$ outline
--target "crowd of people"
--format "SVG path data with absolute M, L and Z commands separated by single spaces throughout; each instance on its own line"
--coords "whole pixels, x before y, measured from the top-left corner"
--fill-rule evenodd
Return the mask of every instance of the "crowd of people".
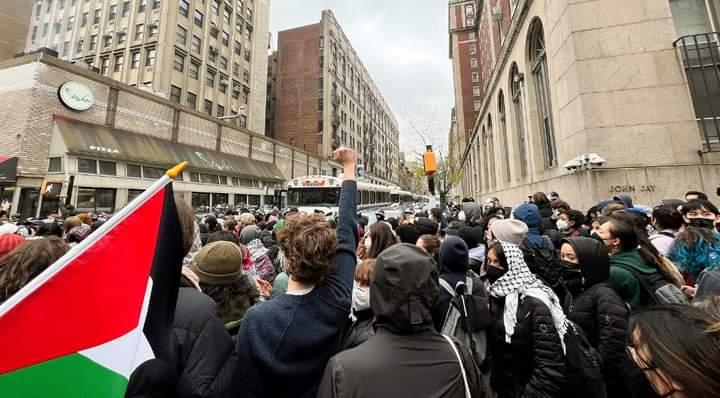
M 702 192 L 691 191 L 681 200 L 665 200 L 652 208 L 635 204 L 627 194 L 603 201 L 585 212 L 575 209 L 555 192 L 531 194 L 527 202 L 506 208 L 495 197 L 479 203 L 470 198 L 425 212 L 405 211 L 395 219 L 379 209 L 371 226 L 357 211 L 356 156 L 353 150 L 340 148 L 335 155 L 344 172 L 337 220 L 290 209 L 261 216 L 242 208 L 200 218 L 184 201 L 177 200 L 185 257 L 169 344 L 174 354 L 175 385 L 146 389 L 146 396 L 199 397 L 571 397 L 657 397 L 698 398 L 720 396 L 720 212 Z M 72 214 L 60 223 L 50 219 L 31 226 L 14 224 L 0 213 L 0 303 L 6 300 L 103 223 L 88 214 Z

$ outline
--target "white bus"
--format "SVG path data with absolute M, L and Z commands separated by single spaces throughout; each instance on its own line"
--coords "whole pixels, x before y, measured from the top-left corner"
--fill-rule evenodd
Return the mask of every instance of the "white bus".
M 327 216 L 335 217 L 338 213 L 338 205 L 342 179 L 328 176 L 304 176 L 293 179 L 288 183 L 287 204 L 288 208 L 296 208 L 305 213 L 322 212 Z M 391 187 L 378 185 L 358 180 L 358 209 L 366 209 L 385 206 L 391 204 Z

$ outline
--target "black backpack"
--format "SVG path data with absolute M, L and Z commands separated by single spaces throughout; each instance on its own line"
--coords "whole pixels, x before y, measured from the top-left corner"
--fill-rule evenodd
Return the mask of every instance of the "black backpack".
M 631 273 L 638 281 L 641 286 L 641 302 L 643 306 L 666 304 L 688 304 L 686 295 L 676 286 L 665 278 L 660 272 L 655 272 L 651 274 L 641 273 L 632 267 L 621 264 L 616 264 L 621 268 Z
M 607 395 L 601 367 L 601 358 L 597 351 L 589 342 L 583 330 L 576 324 L 568 319 L 568 328 L 564 338 L 566 349 L 566 363 L 567 367 L 566 374 L 568 382 L 568 396 L 588 398 L 606 398 Z

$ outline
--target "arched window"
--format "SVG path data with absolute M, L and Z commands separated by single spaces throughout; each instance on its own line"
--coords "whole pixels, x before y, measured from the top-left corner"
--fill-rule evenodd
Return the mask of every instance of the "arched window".
M 487 161 L 489 177 L 488 181 L 490 190 L 492 190 L 496 187 L 495 164 L 494 137 L 492 121 L 491 115 L 488 115 L 487 122 L 487 153 L 486 157 Z
M 502 161 L 501 168 L 503 181 L 510 182 L 510 171 L 509 150 L 507 136 L 507 126 L 504 94 L 501 89 L 498 96 L 498 113 L 500 126 L 499 131 L 500 143 L 502 155 Z
M 513 105 L 515 116 L 515 129 L 520 165 L 520 176 L 524 178 L 527 174 L 527 151 L 525 125 L 525 118 L 522 91 L 522 82 L 525 76 L 519 72 L 517 64 L 513 63 L 511 66 L 510 76 L 511 92 Z
M 489 159 L 487 156 L 487 135 L 485 126 L 482 126 L 481 132 L 479 136 L 479 140 L 481 140 L 482 144 L 480 151 L 481 166 L 482 184 L 482 192 L 485 193 L 489 188 L 489 181 L 490 181 L 488 173 L 489 169 L 488 165 Z
M 546 168 L 556 166 L 557 162 L 556 148 L 552 120 L 552 113 L 549 86 L 548 72 L 546 50 L 544 37 L 543 26 L 540 20 L 536 18 L 533 22 L 528 36 L 530 68 L 532 73 L 536 96 L 535 100 L 539 119 L 545 165 Z

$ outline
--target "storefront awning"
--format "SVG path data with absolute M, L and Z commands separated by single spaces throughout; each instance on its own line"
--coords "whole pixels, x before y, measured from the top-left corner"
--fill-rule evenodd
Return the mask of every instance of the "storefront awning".
M 0 184 L 13 183 L 17 180 L 17 166 L 18 158 L 16 157 L 0 156 Z
M 282 173 L 275 164 L 219 152 L 143 135 L 73 120 L 56 116 L 55 120 L 70 155 L 96 157 L 156 166 L 164 168 L 169 168 L 183 161 L 188 161 L 191 170 L 216 174 L 271 181 L 285 181 Z

